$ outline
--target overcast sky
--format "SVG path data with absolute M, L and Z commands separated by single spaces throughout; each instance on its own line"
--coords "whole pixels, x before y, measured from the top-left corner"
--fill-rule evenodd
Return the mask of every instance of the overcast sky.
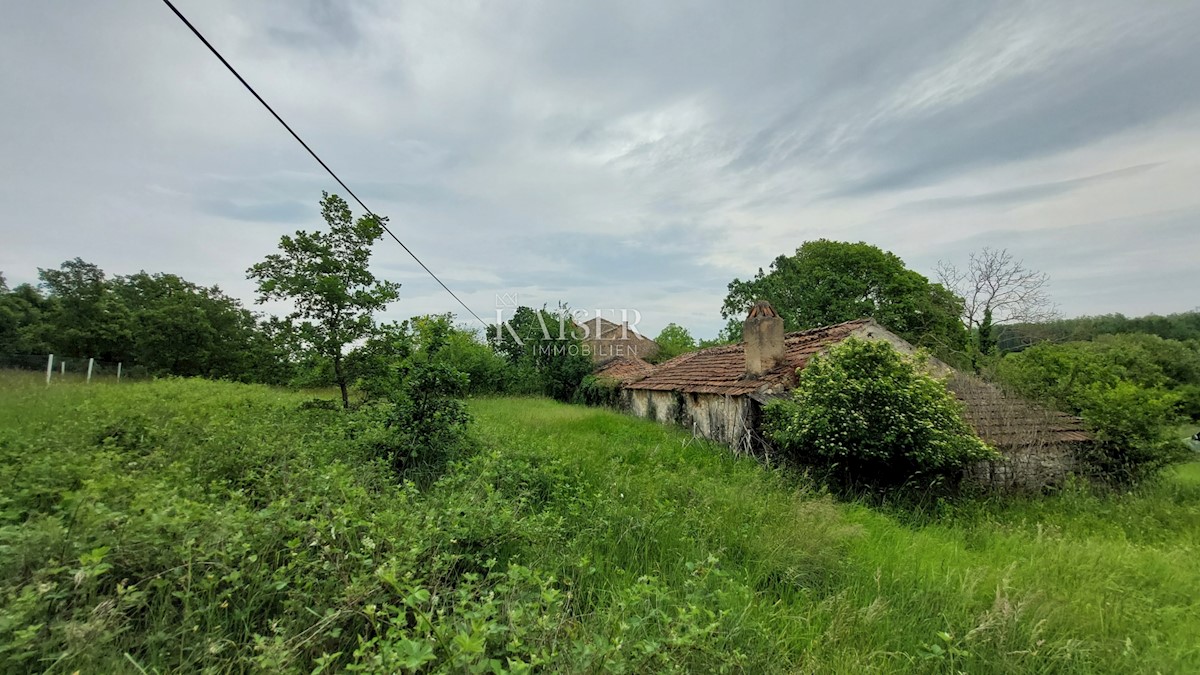
M 522 304 L 637 309 L 650 335 L 672 320 L 704 338 L 716 334 L 725 286 L 811 239 L 862 240 L 892 251 L 927 276 L 940 258 L 962 264 L 971 250 L 1000 246 L 1052 276 L 1052 295 L 1066 314 L 1184 312 L 1200 305 L 1200 5 L 1196 2 L 717 2 L 413 2 L 176 0 L 179 7 L 420 257 L 485 318 L 495 317 L 497 295 L 518 294 Z M 170 271 L 253 302 L 245 269 L 275 249 L 280 234 L 319 226 L 319 193 L 337 187 L 158 0 L 5 2 L 0 41 L 0 265 L 10 284 L 36 280 L 37 270 L 79 255 L 113 274 Z M 376 248 L 376 273 L 404 284 L 386 318 L 459 309 L 392 241 Z

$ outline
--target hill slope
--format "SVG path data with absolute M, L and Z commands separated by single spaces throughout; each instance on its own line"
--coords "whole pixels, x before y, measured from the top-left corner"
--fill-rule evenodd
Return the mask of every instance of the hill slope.
M 939 519 L 903 517 L 848 505 L 685 433 L 605 411 L 526 398 L 472 401 L 478 449 L 429 486 L 398 485 L 356 440 L 356 423 L 333 411 L 298 409 L 305 396 L 257 387 L 197 381 L 169 381 L 135 385 L 79 387 L 0 386 L 0 458 L 8 469 L 0 479 L 0 670 L 289 670 L 327 666 L 391 673 L 404 668 L 521 671 L 528 665 L 571 671 L 713 670 L 858 672 L 864 669 L 989 672 L 1178 672 L 1200 670 L 1200 567 L 1195 564 L 1200 531 L 1200 472 L 1192 465 L 1159 486 L 1105 501 L 1082 492 L 1000 506 L 944 507 Z

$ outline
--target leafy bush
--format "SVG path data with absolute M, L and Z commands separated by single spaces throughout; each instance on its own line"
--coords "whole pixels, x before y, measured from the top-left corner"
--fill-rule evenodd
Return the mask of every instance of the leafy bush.
M 598 406 L 621 407 L 621 387 L 619 381 L 598 377 L 594 375 L 588 375 L 583 378 L 574 395 L 574 401 L 588 405 Z
M 941 382 L 921 372 L 920 364 L 901 355 L 889 343 L 851 339 L 832 348 L 827 355 L 814 356 L 800 374 L 798 385 L 790 399 L 773 402 L 766 407 L 765 428 L 769 437 L 790 459 L 827 469 L 836 477 L 853 483 L 886 486 L 913 481 L 929 484 L 957 477 L 968 464 L 998 456 L 977 437 L 961 417 L 961 406 Z
M 455 332 L 447 316 L 413 318 L 414 331 L 408 322 L 392 327 L 365 347 L 366 354 L 356 367 L 364 371 L 357 383 L 368 401 L 351 415 L 355 439 L 387 462 L 398 474 L 407 475 L 418 468 L 427 474 L 435 474 L 464 447 L 466 430 L 470 419 L 461 398 L 467 391 L 470 377 L 454 368 L 446 357 L 447 346 Z
M 1036 399 L 1083 418 L 1098 442 L 1082 458 L 1098 477 L 1118 483 L 1127 483 L 1145 479 L 1182 457 L 1182 444 L 1172 435 L 1179 418 L 1181 395 L 1165 388 L 1169 380 L 1159 357 L 1145 345 L 1155 342 L 1168 342 L 1155 337 L 1122 335 L 1096 342 L 1079 342 L 1056 345 L 1043 343 L 1020 352 L 1005 355 L 995 366 L 995 378 L 1025 396 Z

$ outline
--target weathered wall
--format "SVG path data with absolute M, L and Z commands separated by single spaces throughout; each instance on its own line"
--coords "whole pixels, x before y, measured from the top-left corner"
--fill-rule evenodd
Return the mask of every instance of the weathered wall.
M 730 445 L 736 452 L 753 451 L 751 440 L 754 435 L 753 402 L 747 397 L 705 394 L 686 394 L 670 391 L 636 390 L 625 390 L 625 406 L 632 414 L 666 424 L 678 424 L 691 430 L 694 435 Z
M 1071 473 L 1079 473 L 1081 467 L 1076 455 L 1075 448 L 1068 444 L 1011 448 L 998 448 L 1005 458 L 998 461 L 981 462 L 967 470 L 967 477 L 985 487 L 999 490 L 1034 491 L 1062 483 Z
M 872 321 L 866 325 L 856 330 L 852 335 L 860 339 L 882 341 L 887 342 L 900 353 L 911 356 L 917 353 L 917 349 L 909 343 L 876 323 Z M 944 377 L 954 372 L 952 368 L 940 360 L 930 356 L 926 364 L 928 370 L 933 376 Z

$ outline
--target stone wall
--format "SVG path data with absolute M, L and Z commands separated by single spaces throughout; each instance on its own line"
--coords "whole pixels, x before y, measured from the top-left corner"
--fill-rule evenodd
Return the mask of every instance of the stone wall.
M 1076 447 L 1070 444 L 1031 446 L 1012 448 L 997 448 L 1003 456 L 1003 460 L 981 462 L 970 468 L 967 473 L 968 478 L 987 488 L 1004 491 L 1036 491 L 1062 483 L 1071 473 L 1079 473 L 1082 468 L 1076 456 Z
M 737 452 L 751 452 L 755 450 L 753 440 L 756 436 L 754 403 L 749 397 L 706 394 L 686 394 L 681 392 L 646 390 L 625 390 L 625 406 L 631 414 L 666 424 L 677 424 L 691 430 L 694 436 L 727 444 Z

